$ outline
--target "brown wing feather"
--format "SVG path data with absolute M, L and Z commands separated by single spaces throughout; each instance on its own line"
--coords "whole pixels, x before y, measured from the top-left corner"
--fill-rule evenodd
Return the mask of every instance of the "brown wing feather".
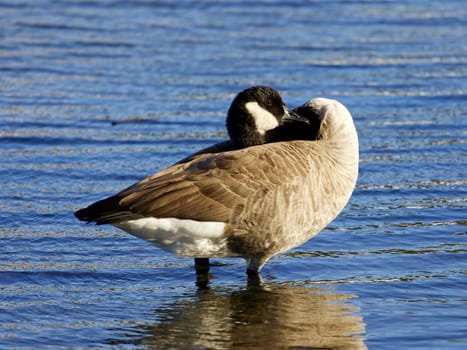
M 229 222 L 234 215 L 238 215 L 250 200 L 267 192 L 274 191 L 278 186 L 296 173 L 296 158 L 287 159 L 290 151 L 293 147 L 292 143 L 284 144 L 280 147 L 277 143 L 257 146 L 230 152 L 215 154 L 204 154 L 195 157 L 187 163 L 177 164 L 149 177 L 144 179 L 114 196 L 89 206 L 87 215 L 82 214 L 82 220 L 95 221 L 100 224 L 107 223 L 113 223 L 135 217 L 173 217 L 203 221 L 218 221 Z
M 164 217 L 175 217 L 183 219 L 191 219 L 203 221 L 222 221 L 226 222 L 230 219 L 232 210 L 237 206 L 244 203 L 246 191 L 245 185 L 238 181 L 227 181 L 238 157 L 224 154 L 207 157 L 197 157 L 183 170 L 179 170 L 185 167 L 175 166 L 163 171 L 160 176 L 156 175 L 150 178 L 145 179 L 119 194 L 121 198 L 119 203 L 121 210 L 128 210 L 143 216 Z

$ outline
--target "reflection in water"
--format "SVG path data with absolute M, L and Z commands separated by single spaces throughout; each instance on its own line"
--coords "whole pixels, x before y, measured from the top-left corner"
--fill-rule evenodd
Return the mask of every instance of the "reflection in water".
M 361 317 L 356 315 L 358 308 L 346 302 L 353 295 L 337 294 L 328 289 L 278 285 L 259 286 L 229 293 L 219 293 L 212 290 L 201 290 L 195 299 L 185 300 L 156 311 L 156 317 L 160 320 L 155 326 L 144 326 L 147 335 L 138 342 L 152 348 L 162 348 L 247 349 L 305 348 L 366 349 L 363 339 L 364 325 Z

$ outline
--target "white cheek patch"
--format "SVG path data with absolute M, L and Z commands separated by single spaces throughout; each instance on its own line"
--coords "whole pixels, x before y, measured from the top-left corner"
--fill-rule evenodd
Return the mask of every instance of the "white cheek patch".
M 228 251 L 226 239 L 224 235 L 225 223 L 223 222 L 205 221 L 207 222 L 186 219 L 168 218 L 164 218 L 160 219 L 152 217 L 145 218 L 123 222 L 113 225 L 133 235 L 145 240 L 149 241 L 160 248 L 176 255 L 191 257 L 224 257 L 233 256 L 232 252 Z
M 267 131 L 276 128 L 279 124 L 277 118 L 271 113 L 262 107 L 256 102 L 248 102 L 244 105 L 248 111 L 253 117 L 255 121 L 257 131 L 261 134 L 263 134 Z

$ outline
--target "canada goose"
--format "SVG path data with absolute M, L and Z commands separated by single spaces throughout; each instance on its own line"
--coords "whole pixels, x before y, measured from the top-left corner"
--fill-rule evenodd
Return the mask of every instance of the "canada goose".
M 300 139 L 315 139 L 319 128 L 319 120 L 309 115 L 302 117 L 296 113 L 289 111 L 278 92 L 273 88 L 265 86 L 255 86 L 239 92 L 232 102 L 227 114 L 226 124 L 230 139 L 226 141 L 208 147 L 179 161 L 177 164 L 188 162 L 195 156 L 202 154 L 223 152 L 265 143 L 293 139 L 301 132 Z M 209 270 L 209 258 L 195 258 L 195 267 L 198 274 L 206 274 Z
M 95 203 L 74 213 L 80 220 L 102 224 L 111 224 L 129 233 L 146 240 L 165 250 L 177 255 L 199 258 L 240 256 L 247 260 L 247 274 L 255 275 L 272 256 L 302 244 L 317 234 L 340 213 L 350 198 L 358 176 L 358 138 L 351 115 L 343 105 L 333 99 L 316 98 L 301 106 L 319 119 L 321 123 L 316 141 L 293 141 L 269 143 L 226 152 L 200 154 L 183 163 L 176 164 L 142 180 L 115 195 Z

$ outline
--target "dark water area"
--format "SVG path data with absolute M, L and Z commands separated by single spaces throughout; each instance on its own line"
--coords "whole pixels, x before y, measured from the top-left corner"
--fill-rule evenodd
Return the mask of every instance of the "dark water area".
M 0 348 L 251 349 L 327 348 L 338 349 L 467 349 L 467 204 L 467 32 L 467 9 L 464 1 L 225 1 L 46 1 L 9 1 L 0 2 Z M 259 83 L 277 88 L 290 108 L 318 96 L 334 98 L 345 104 L 353 114 L 359 135 L 361 152 L 360 177 L 352 198 L 343 213 L 316 237 L 305 244 L 272 259 L 262 270 L 262 286 L 247 285 L 244 260 L 216 259 L 208 291 L 196 289 L 192 260 L 174 257 L 141 240 L 110 227 L 84 225 L 72 216 L 75 210 L 114 193 L 204 147 L 225 139 L 225 114 L 236 92 Z

